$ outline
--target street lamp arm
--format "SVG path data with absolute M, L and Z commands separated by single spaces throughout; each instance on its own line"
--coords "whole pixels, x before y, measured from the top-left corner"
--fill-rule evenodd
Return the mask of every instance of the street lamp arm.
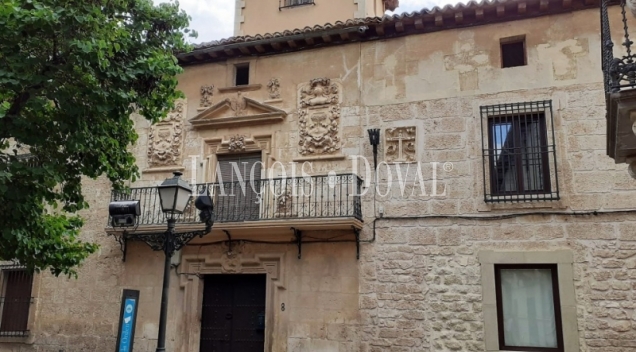
M 182 232 L 172 232 L 170 235 L 170 231 L 174 231 L 174 227 L 166 231 L 149 233 L 125 233 L 124 238 L 129 241 L 140 241 L 146 243 L 153 251 L 163 251 L 167 256 L 171 257 L 174 253 L 182 248 L 193 239 L 196 237 L 202 237 L 210 232 L 212 228 L 212 224 L 209 222 L 203 230 L 198 230 Z

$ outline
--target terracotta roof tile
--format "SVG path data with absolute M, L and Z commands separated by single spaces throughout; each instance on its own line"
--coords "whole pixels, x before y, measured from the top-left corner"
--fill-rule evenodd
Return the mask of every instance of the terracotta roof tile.
M 467 11 L 483 10 L 482 14 L 489 11 L 494 13 L 495 9 L 501 5 L 506 5 L 506 8 L 516 8 L 515 4 L 525 3 L 529 6 L 541 6 L 541 14 L 547 15 L 552 12 L 544 7 L 544 0 L 486 0 L 478 1 L 472 0 L 465 4 L 447 5 L 443 7 L 436 6 L 429 9 L 425 8 L 419 11 L 374 17 L 352 19 L 321 25 L 307 26 L 301 29 L 298 28 L 279 32 L 242 36 L 236 36 L 224 39 L 196 44 L 195 43 L 193 52 L 181 54 L 180 57 L 195 55 L 199 52 L 214 50 L 215 47 L 232 44 L 242 44 L 247 45 L 251 42 L 311 33 L 319 35 L 321 31 L 337 30 L 362 26 L 384 26 L 400 22 L 413 23 L 420 19 L 420 27 L 423 21 L 427 23 L 437 23 L 437 18 L 442 17 L 443 25 L 433 27 L 437 30 L 456 27 L 458 14 L 463 14 Z M 521 17 L 513 11 L 506 11 L 506 15 L 497 20 L 509 20 L 538 15 L 526 13 Z M 597 5 L 599 0 L 577 0 L 574 2 L 581 3 L 576 8 L 591 8 Z M 557 8 L 564 4 L 565 0 L 547 0 Z M 574 5 L 569 5 L 556 12 L 568 11 L 574 9 Z M 384 35 L 383 31 L 378 33 L 380 37 Z M 474 25 L 479 23 L 473 20 Z M 482 23 L 488 23 L 484 19 Z

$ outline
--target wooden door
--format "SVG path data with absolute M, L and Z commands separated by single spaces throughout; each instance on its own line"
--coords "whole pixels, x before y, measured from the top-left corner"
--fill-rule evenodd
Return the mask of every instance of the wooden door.
M 237 275 L 206 275 L 204 279 L 204 291 L 201 327 L 200 352 L 264 352 L 264 322 L 265 316 L 266 274 L 239 274 Z

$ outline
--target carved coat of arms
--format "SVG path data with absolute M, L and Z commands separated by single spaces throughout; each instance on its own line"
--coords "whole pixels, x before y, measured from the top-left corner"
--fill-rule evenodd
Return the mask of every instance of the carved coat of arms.
M 339 150 L 341 146 L 339 135 L 340 103 L 340 89 L 338 85 L 327 78 L 317 78 L 311 80 L 308 85 L 304 86 L 300 91 L 299 110 L 299 153 L 304 156 L 332 154 Z
M 148 138 L 148 149 L 147 153 L 148 159 L 148 163 L 150 167 L 161 167 L 166 166 L 179 165 L 181 158 L 181 151 L 183 143 L 183 121 L 185 108 L 185 104 L 182 100 L 175 104 L 175 108 L 168 115 L 165 119 L 150 127 Z

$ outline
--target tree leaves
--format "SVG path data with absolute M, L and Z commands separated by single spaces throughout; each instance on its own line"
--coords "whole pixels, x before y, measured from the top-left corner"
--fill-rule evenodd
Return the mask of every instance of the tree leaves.
M 190 18 L 174 3 L 165 3 L 154 6 L 151 0 L 0 0 L 0 98 L 0 151 L 0 196 L 0 260 L 17 260 L 35 270 L 49 269 L 55 274 L 74 275 L 75 267 L 98 248 L 80 240 L 81 218 L 76 214 L 87 207 L 82 191 L 82 179 L 105 175 L 116 188 L 122 188 L 126 180 L 137 179 L 138 171 L 134 158 L 127 148 L 138 139 L 130 115 L 135 109 L 153 123 L 162 119 L 181 95 L 176 89 L 178 75 L 181 71 L 174 54 L 190 49 L 183 38 Z M 27 160 L 16 156 L 8 145 L 24 144 L 33 158 Z

